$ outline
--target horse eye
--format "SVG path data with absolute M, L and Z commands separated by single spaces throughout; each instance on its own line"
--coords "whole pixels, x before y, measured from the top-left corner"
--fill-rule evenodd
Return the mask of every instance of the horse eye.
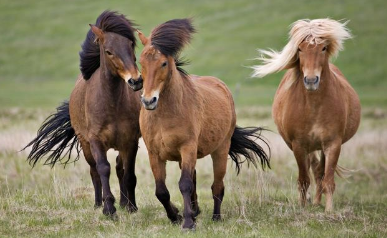
M 109 51 L 107 50 L 105 51 L 107 55 L 112 56 L 112 53 Z
M 322 50 L 323 51 L 325 51 L 327 48 L 325 45 Z
M 165 67 L 167 64 L 166 60 L 162 65 L 162 67 Z

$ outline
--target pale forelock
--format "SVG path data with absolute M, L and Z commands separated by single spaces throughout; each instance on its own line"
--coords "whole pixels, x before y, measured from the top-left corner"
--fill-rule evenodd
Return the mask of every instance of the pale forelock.
M 255 77 L 263 77 L 269 74 L 294 67 L 295 67 L 298 59 L 298 46 L 306 39 L 309 43 L 318 44 L 324 43 L 328 44 L 328 52 L 329 56 L 337 56 L 339 51 L 343 50 L 343 41 L 352 37 L 350 32 L 346 26 L 349 21 L 341 22 L 326 18 L 327 19 L 322 19 L 308 20 L 310 19 L 299 20 L 293 23 L 289 35 L 289 41 L 285 47 L 279 52 L 272 50 L 259 50 L 260 55 L 257 59 L 262 61 L 262 65 L 253 66 L 254 72 L 252 76 Z

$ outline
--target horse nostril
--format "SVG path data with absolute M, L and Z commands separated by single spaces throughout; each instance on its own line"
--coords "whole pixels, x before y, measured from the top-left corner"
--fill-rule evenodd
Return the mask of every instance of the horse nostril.
M 128 81 L 129 84 L 134 85 L 134 81 L 133 78 L 130 78 Z
M 157 98 L 155 97 L 153 97 L 150 102 L 150 104 L 152 104 L 156 102 Z

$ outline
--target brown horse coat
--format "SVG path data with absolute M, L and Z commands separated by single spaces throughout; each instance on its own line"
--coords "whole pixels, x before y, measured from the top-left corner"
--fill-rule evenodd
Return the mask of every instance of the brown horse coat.
M 333 55 L 337 55 L 342 48 L 343 41 L 352 37 L 344 24 L 330 19 L 318 19 L 314 20 L 300 20 L 294 23 L 290 32 L 290 38 L 288 43 L 281 52 L 269 51 L 260 51 L 270 58 L 260 57 L 264 64 L 254 67 L 255 71 L 254 75 L 259 77 L 288 68 L 275 94 L 272 111 L 274 120 L 280 134 L 286 143 L 293 152 L 298 164 L 299 172 L 298 181 L 301 205 L 305 206 L 307 198 L 307 191 L 310 185 L 309 170 L 311 164 L 316 183 L 316 196 L 314 200 L 314 204 L 320 204 L 322 192 L 326 194 L 326 211 L 333 211 L 333 195 L 335 188 L 334 175 L 339 157 L 342 144 L 349 140 L 357 131 L 360 121 L 360 102 L 357 94 L 337 67 L 329 63 L 329 58 Z M 316 151 L 321 151 L 321 158 L 319 162 L 316 156 Z

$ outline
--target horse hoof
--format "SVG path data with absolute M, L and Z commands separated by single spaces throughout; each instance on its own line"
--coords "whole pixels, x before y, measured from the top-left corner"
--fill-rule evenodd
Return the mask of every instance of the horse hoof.
M 222 221 L 222 219 L 220 214 L 214 214 L 212 218 L 213 221 Z
M 102 207 L 102 203 L 98 204 L 100 203 L 96 203 L 95 205 L 94 203 L 94 209 L 98 209 Z
M 103 209 L 103 214 L 107 216 L 110 216 L 115 214 L 116 212 L 116 208 L 113 206 L 109 208 L 110 207 L 105 206 Z
M 196 230 L 196 226 L 194 222 L 191 223 L 182 225 L 184 226 L 182 226 L 182 231 L 185 232 L 194 232 Z

